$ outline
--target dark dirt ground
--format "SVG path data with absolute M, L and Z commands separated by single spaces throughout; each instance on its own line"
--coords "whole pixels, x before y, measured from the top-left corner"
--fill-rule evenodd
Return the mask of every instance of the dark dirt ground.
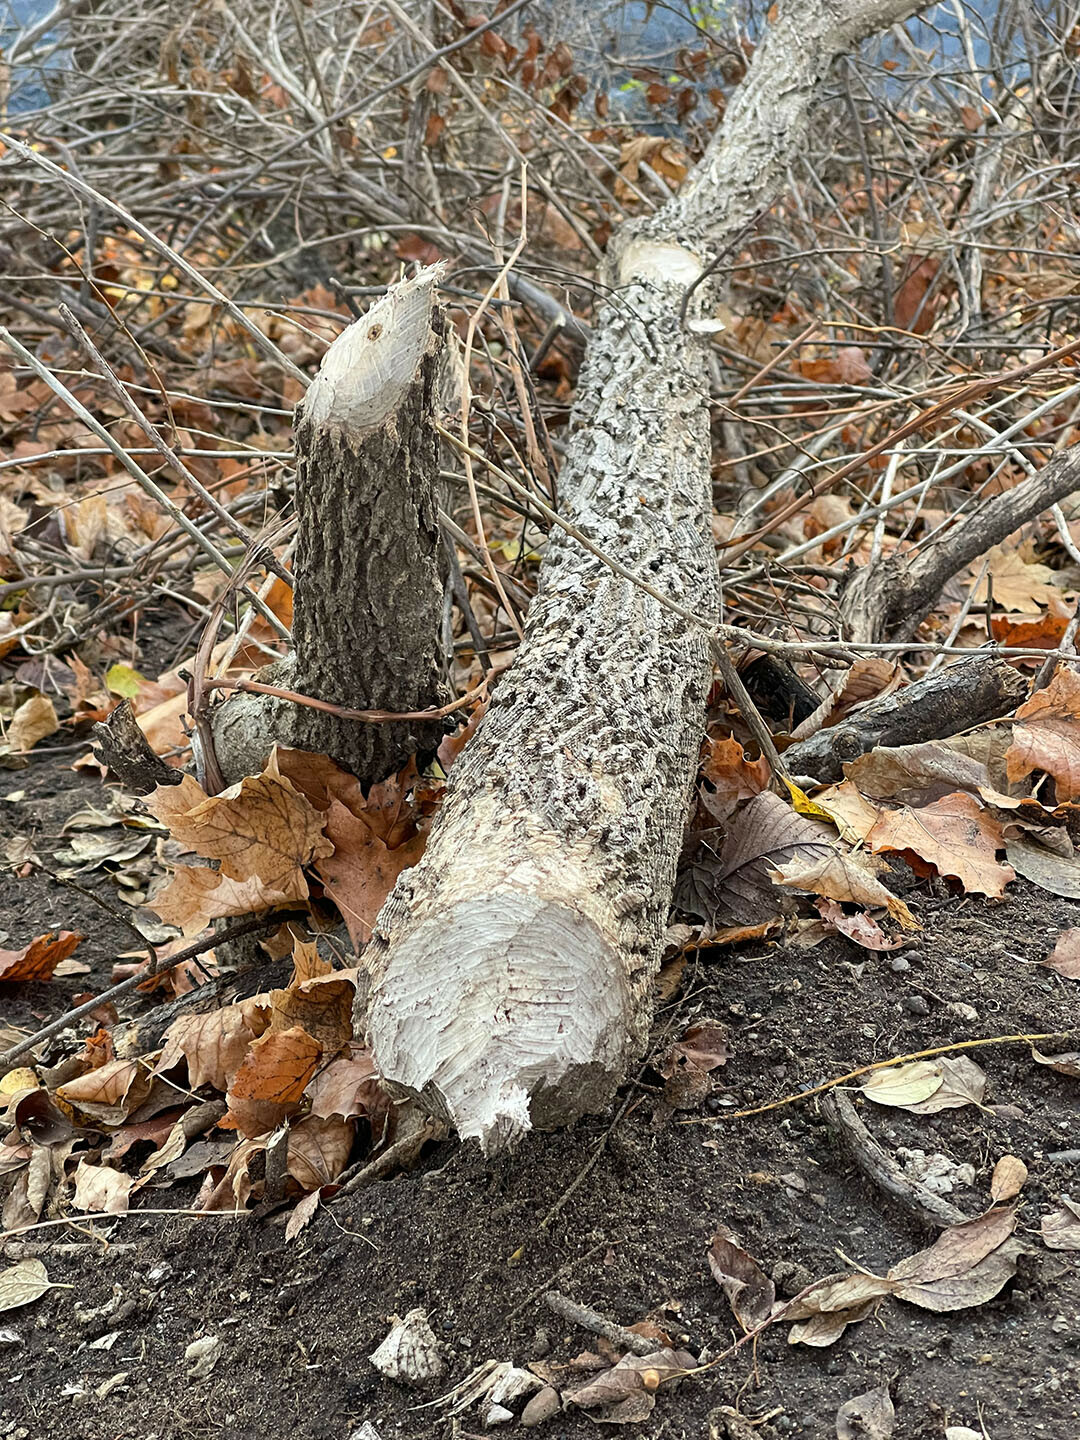
M 300 1237 L 286 1246 L 283 1214 L 265 1219 L 132 1217 L 85 1219 L 5 1241 L 4 1262 L 39 1255 L 53 1280 L 70 1285 L 0 1318 L 10 1335 L 0 1346 L 0 1438 L 100 1440 L 104 1437 L 344 1440 L 368 1420 L 381 1439 L 481 1434 L 484 1419 L 474 1410 L 455 1422 L 422 1405 L 487 1359 L 563 1363 L 599 1342 L 552 1316 L 541 1297 L 551 1287 L 625 1325 L 656 1314 L 680 1344 L 722 1350 L 733 1338 L 731 1311 L 707 1267 L 705 1248 L 718 1223 L 730 1226 L 787 1293 L 853 1262 L 879 1272 L 934 1239 L 861 1178 L 831 1139 L 813 1099 L 748 1119 L 655 1126 L 658 1076 L 646 1070 L 626 1116 L 611 1126 L 621 1104 L 562 1133 L 532 1135 L 514 1157 L 492 1163 L 450 1141 L 430 1149 L 418 1169 L 323 1207 Z M 987 1104 L 1009 1106 L 1005 1116 L 973 1106 L 923 1117 L 861 1104 L 870 1131 L 888 1148 L 916 1147 L 976 1166 L 976 1184 L 948 1197 L 973 1216 L 986 1208 L 992 1165 L 1009 1151 L 1029 1165 L 1017 1233 L 1031 1245 L 1015 1280 L 983 1307 L 939 1316 L 890 1300 L 828 1350 L 788 1346 L 784 1324 L 713 1371 L 661 1393 L 653 1415 L 633 1433 L 672 1440 L 835 1436 L 835 1410 L 846 1399 L 888 1381 L 896 1407 L 895 1440 L 941 1438 L 948 1424 L 985 1425 L 990 1440 L 1071 1440 L 1080 1435 L 1080 1295 L 1075 1256 L 1040 1244 L 1038 1220 L 1062 1192 L 1080 1195 L 1080 1166 L 1053 1157 L 1080 1145 L 1079 1083 L 1034 1064 L 1024 1043 L 972 1052 L 989 1077 Z M 756 1105 L 882 1058 L 975 1037 L 1062 1030 L 1077 1023 L 1076 985 L 1030 963 L 1046 957 L 1060 928 L 1080 922 L 1080 906 L 1016 883 L 1003 904 L 951 897 L 911 878 L 905 896 L 926 928 L 900 956 L 871 954 L 838 937 L 810 950 L 763 942 L 717 952 L 687 966 L 681 993 L 657 1015 L 656 1047 L 709 1016 L 730 1026 L 731 1059 L 718 1075 L 718 1092 L 741 1106 Z M 0 928 L 14 947 L 50 926 L 83 927 L 92 975 L 6 990 L 0 1015 L 23 1026 L 50 1020 L 77 991 L 102 987 L 130 936 L 89 900 L 40 876 L 20 880 L 0 875 Z M 0 803 L 0 845 L 29 828 L 43 857 L 56 845 L 62 817 L 103 794 L 99 782 L 71 774 L 69 754 L 5 776 L 0 791 L 25 790 L 23 801 Z M 398 1313 L 423 1305 L 446 1348 L 446 1382 L 424 1394 L 383 1381 L 367 1358 Z M 207 1334 L 225 1342 L 221 1358 L 208 1378 L 189 1376 L 185 1347 Z M 594 1421 L 569 1412 L 537 1432 L 562 1438 L 595 1434 Z M 145 1207 L 189 1205 L 195 1190 L 179 1184 L 140 1196 Z M 723 1405 L 763 1424 L 729 1429 Z M 957 1001 L 978 1011 L 976 1020 L 949 1011 Z M 540 1222 L 574 1187 L 548 1228 Z M 93 882 L 105 897 L 115 888 L 101 875 Z

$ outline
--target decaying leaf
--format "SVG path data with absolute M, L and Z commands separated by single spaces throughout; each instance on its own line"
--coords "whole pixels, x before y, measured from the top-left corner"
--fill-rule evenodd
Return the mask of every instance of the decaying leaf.
M 1057 802 L 1076 799 L 1080 794 L 1080 674 L 1070 666 L 1058 666 L 1048 687 L 1037 691 L 1016 713 L 1011 744 L 1006 756 L 1007 771 L 1009 782 L 1019 781 L 1035 770 L 1043 770 L 1054 779 Z
M 61 931 L 46 933 L 37 937 L 21 950 L 0 950 L 0 982 L 13 983 L 23 983 L 47 981 L 52 977 L 58 964 L 69 956 L 85 937 L 79 932 Z
M 93 1165 L 83 1158 L 74 1172 L 75 1188 L 73 1203 L 76 1209 L 92 1213 L 111 1214 L 125 1214 L 129 1208 L 130 1194 L 136 1182 L 135 1177 L 107 1166 Z
M 286 1225 L 285 1234 L 285 1240 L 287 1244 L 296 1238 L 311 1221 L 321 1201 L 321 1192 L 318 1188 L 303 1197 L 294 1208 Z
M 157 1074 L 166 1073 L 183 1058 L 187 1061 L 190 1087 L 196 1090 L 208 1084 L 221 1093 L 227 1091 L 246 1056 L 251 1043 L 265 1032 L 269 1024 L 269 1009 L 264 999 L 254 997 L 206 1014 L 178 1018 L 165 1033 L 163 1049 L 155 1068 Z
M 706 751 L 701 770 L 702 777 L 709 782 L 709 787 L 701 791 L 702 805 L 718 821 L 726 821 L 742 802 L 766 790 L 771 782 L 771 770 L 767 760 L 761 756 L 755 761 L 747 760 L 741 744 L 733 737 L 720 738 L 706 741 Z
M 854 1274 L 828 1284 L 817 1287 L 788 1309 L 787 1318 L 795 1321 L 788 1335 L 788 1344 L 803 1344 L 815 1348 L 826 1348 L 840 1338 L 849 1324 L 858 1323 L 869 1316 L 883 1297 L 892 1293 L 896 1289 L 890 1281 L 873 1275 Z
M 887 1384 L 847 1400 L 841 1405 L 836 1416 L 836 1440 L 891 1440 L 895 1423 L 895 1411 Z
M 376 1368 L 388 1378 L 408 1385 L 421 1385 L 438 1378 L 445 1372 L 445 1363 L 440 1354 L 438 1344 L 425 1311 L 418 1307 L 408 1312 L 403 1320 L 397 1320 L 386 1338 L 370 1357 Z
M 881 952 L 898 949 L 904 942 L 900 937 L 890 939 L 867 912 L 860 909 L 848 914 L 837 901 L 819 899 L 815 905 L 822 919 L 824 927 L 842 934 L 864 948 L 877 952 Z
M 646 1419 L 654 1407 L 656 1390 L 692 1369 L 696 1362 L 689 1354 L 664 1348 L 646 1356 L 625 1355 L 611 1369 L 565 1396 L 568 1401 L 579 1408 L 587 1410 L 593 1419 L 606 1424 L 637 1424 Z
M 270 1031 L 277 1031 L 299 1026 L 317 1042 L 324 1058 L 334 1057 L 351 1041 L 353 1030 L 352 1013 L 355 994 L 355 973 L 337 972 L 327 976 L 320 976 L 287 989 L 270 991 L 267 997 L 271 1012 Z
M 1040 1224 L 1040 1232 L 1044 1243 L 1048 1248 L 1057 1250 L 1080 1251 L 1080 1207 L 1068 1196 L 1064 1194 L 1060 1196 L 1057 1208 L 1043 1215 Z
M 875 1071 L 860 1088 L 865 1097 L 878 1104 L 906 1108 L 925 1101 L 935 1094 L 941 1087 L 943 1078 L 940 1065 L 933 1061 L 915 1061 Z
M 37 1259 L 24 1259 L 0 1273 L 0 1312 L 14 1309 L 33 1302 L 52 1287 L 44 1263 Z
M 1073 979 L 1080 979 L 1080 929 L 1067 929 L 1060 933 L 1053 951 L 1044 964 L 1066 978 Z
M 768 872 L 797 859 L 810 864 L 836 850 L 831 837 L 822 824 L 799 814 L 771 791 L 764 791 L 749 801 L 736 815 L 719 852 L 705 855 L 688 866 L 681 877 L 678 895 L 679 906 L 715 924 L 718 918 L 731 925 L 754 924 L 772 919 L 779 909 L 777 893 Z
M 905 903 L 895 895 L 854 856 L 834 851 L 817 857 L 809 864 L 796 859 L 770 872 L 770 877 L 777 883 L 812 893 L 837 902 L 852 903 L 874 908 L 884 908 L 905 930 L 918 930 L 920 926 Z
M 1007 1201 L 1016 1197 L 1020 1192 L 1028 1177 L 1028 1168 L 1018 1156 L 1007 1154 L 998 1159 L 991 1178 L 990 1194 L 995 1204 Z
M 1065 1052 L 1054 1055 L 1045 1055 L 1032 1046 L 1032 1057 L 1036 1062 L 1057 1072 L 1075 1079 L 1080 1079 L 1080 1052 Z
M 725 1064 L 728 1058 L 727 1028 L 718 1022 L 705 1020 L 689 1027 L 672 1047 L 658 1066 L 659 1073 L 667 1079 L 681 1070 L 690 1069 L 702 1072 L 709 1072 Z
M 318 1190 L 336 1180 L 347 1165 L 355 1134 L 354 1122 L 336 1117 L 325 1119 L 309 1116 L 291 1127 L 288 1144 L 287 1172 L 304 1191 Z
M 976 1306 L 994 1297 L 1015 1273 L 1017 1258 L 1023 1248 L 1011 1238 L 1016 1222 L 1015 1211 L 1004 1206 L 944 1231 L 934 1245 L 891 1268 L 887 1277 L 897 1283 L 896 1296 L 924 1309 L 940 1313 Z
M 713 1237 L 708 1253 L 709 1268 L 731 1305 L 734 1315 L 746 1332 L 764 1323 L 771 1315 L 775 1300 L 775 1288 L 773 1282 L 764 1273 L 756 1260 L 721 1227 Z

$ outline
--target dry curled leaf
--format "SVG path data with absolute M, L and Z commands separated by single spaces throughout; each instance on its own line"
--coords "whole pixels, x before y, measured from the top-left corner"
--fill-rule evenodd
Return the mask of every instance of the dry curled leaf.
M 41 740 L 56 732 L 60 728 L 53 702 L 43 694 L 36 693 L 23 702 L 15 711 L 6 729 L 4 740 L 4 751 L 10 754 L 21 754 L 30 750 Z
M 1011 1154 L 1006 1154 L 997 1161 L 991 1179 L 990 1191 L 992 1200 L 997 1204 L 1014 1198 L 1019 1194 L 1028 1177 L 1028 1168 L 1020 1158 Z
M 116 1059 L 58 1086 L 56 1090 L 57 1097 L 90 1118 L 105 1124 L 118 1125 L 140 1106 L 148 1097 L 153 1077 L 148 1064 L 132 1059 Z
M 1015 1227 L 1015 1212 L 1006 1206 L 945 1230 L 933 1246 L 890 1268 L 888 1278 L 898 1283 L 895 1293 L 898 1297 L 922 1308 L 939 1313 L 977 1306 L 994 1297 L 1015 1273 L 1021 1246 L 1010 1238 Z
M 920 926 L 905 903 L 895 895 L 854 856 L 832 851 L 806 863 L 796 859 L 770 872 L 771 878 L 777 883 L 818 895 L 832 901 L 857 904 L 872 908 L 884 908 L 906 930 L 918 930 Z
M 738 1321 L 745 1331 L 755 1329 L 770 1317 L 775 1300 L 775 1288 L 772 1280 L 767 1277 L 756 1260 L 732 1238 L 722 1227 L 713 1237 L 708 1253 L 708 1261 L 711 1272 L 727 1298 Z
M 1049 968 L 1066 978 L 1073 979 L 1080 979 L 1080 929 L 1073 928 L 1062 931 L 1059 935 L 1053 951 L 1044 963 Z
M 1032 1046 L 1032 1057 L 1036 1062 L 1049 1068 L 1059 1073 L 1075 1079 L 1080 1079 L 1080 1052 L 1065 1052 L 1055 1055 L 1046 1055 Z
M 589 1412 L 594 1421 L 610 1424 L 638 1424 L 648 1417 L 655 1405 L 655 1393 L 662 1384 L 669 1383 L 693 1368 L 696 1362 L 686 1353 L 664 1348 L 646 1356 L 625 1355 L 612 1368 L 565 1396 L 570 1403 Z
M 1080 1207 L 1068 1196 L 1064 1194 L 1060 1196 L 1057 1208 L 1043 1215 L 1040 1224 L 1040 1231 L 1043 1242 L 1048 1248 L 1057 1250 L 1080 1251 Z
M 701 791 L 702 805 L 717 820 L 726 821 L 741 803 L 767 789 L 771 780 L 771 768 L 763 756 L 752 762 L 746 758 L 742 745 L 732 736 L 708 740 L 700 774 L 709 786 Z
M 336 1180 L 347 1165 L 355 1134 L 355 1127 L 352 1121 L 335 1117 L 327 1119 L 309 1116 L 292 1126 L 289 1133 L 287 1167 L 289 1174 L 303 1191 L 317 1191 Z
M 915 810 L 905 806 L 899 809 L 881 810 L 866 839 L 873 853 L 892 852 L 914 857 L 914 868 L 919 869 L 920 860 L 942 875 L 958 879 L 966 891 L 1000 898 L 1006 885 L 1015 879 L 1015 871 L 997 860 L 997 852 L 1006 848 L 1001 824 L 969 794 L 957 792 Z
M 1007 774 L 1010 782 L 1017 782 L 1038 769 L 1053 777 L 1058 803 L 1080 797 L 1080 675 L 1071 666 L 1059 665 L 1048 686 L 1038 691 L 1016 712 L 1011 745 L 1006 755 Z
M 836 1440 L 891 1440 L 895 1423 L 895 1411 L 887 1384 L 851 1398 L 840 1406 L 836 1418 Z
M 307 1087 L 306 1094 L 311 1104 L 311 1115 L 321 1118 L 336 1116 L 343 1118 L 369 1117 L 374 1134 L 381 1133 L 384 1117 L 391 1102 L 388 1095 L 381 1088 L 370 1051 L 358 1042 L 352 1041 L 347 1053 L 321 1069 Z
M 53 975 L 58 965 L 70 955 L 85 937 L 81 932 L 62 931 L 46 933 L 37 937 L 21 950 L 0 950 L 0 982 L 23 983 L 48 981 Z
M 187 938 L 206 929 L 212 920 L 256 913 L 304 900 L 309 893 L 302 873 L 292 891 L 279 891 L 268 887 L 257 877 L 235 880 L 212 868 L 185 865 L 177 868 L 170 883 L 155 894 L 148 903 L 166 924 L 177 926 Z
M 319 861 L 316 868 L 330 898 L 340 910 L 353 943 L 359 951 L 370 939 L 373 925 L 380 908 L 402 871 L 418 863 L 426 843 L 426 834 L 415 831 L 397 844 L 387 843 L 395 838 L 395 826 L 380 833 L 378 810 L 359 815 L 336 798 L 330 804 L 326 818 L 326 833 L 333 846 L 333 853 Z

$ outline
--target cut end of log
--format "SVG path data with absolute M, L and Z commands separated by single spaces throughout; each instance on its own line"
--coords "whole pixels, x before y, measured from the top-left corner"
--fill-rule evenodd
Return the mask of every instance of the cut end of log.
M 317 375 L 302 403 L 303 418 L 315 427 L 336 426 L 358 435 L 381 425 L 396 412 L 431 340 L 431 319 L 435 301 L 435 289 L 446 267 L 441 261 L 392 287 L 387 294 L 337 337 L 326 352 Z
M 624 972 L 614 948 L 588 918 L 565 905 L 513 890 L 464 900 L 417 925 L 391 950 L 373 985 L 368 1018 L 369 1037 L 379 1072 L 394 1090 L 418 1096 L 427 1107 L 449 1121 L 463 1138 L 476 1137 L 487 1155 L 511 1148 L 530 1128 L 561 1125 L 605 1104 L 624 1075 L 632 1004 Z

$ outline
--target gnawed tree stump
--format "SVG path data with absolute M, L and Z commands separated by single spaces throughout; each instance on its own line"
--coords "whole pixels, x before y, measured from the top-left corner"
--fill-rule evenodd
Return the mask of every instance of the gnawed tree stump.
M 490 1152 L 512 1143 L 534 1124 L 556 1124 L 604 1104 L 645 1042 L 651 977 L 658 962 L 703 728 L 712 665 L 706 637 L 560 532 L 551 538 L 520 651 L 458 763 L 422 862 L 404 875 L 381 913 L 366 957 L 371 973 L 368 1032 L 382 1076 L 401 1092 L 414 1094 Z M 914 0 L 791 0 L 761 43 L 723 125 L 679 195 L 648 219 L 622 228 L 610 248 L 611 301 L 601 311 L 587 349 L 560 486 L 562 513 L 600 547 L 684 606 L 710 617 L 718 613 L 718 578 L 712 537 L 707 353 L 708 285 L 697 288 L 686 327 L 680 318 L 687 289 L 777 194 L 806 137 L 812 97 L 835 57 L 868 32 L 914 13 Z
M 437 707 L 445 702 L 441 625 L 446 563 L 438 516 L 440 445 L 435 426 L 446 385 L 454 382 L 448 323 L 433 297 L 441 266 L 432 266 L 398 285 L 333 341 L 296 415 L 298 545 L 294 570 L 293 654 L 258 674 L 260 681 L 353 709 L 409 712 Z M 327 754 L 365 780 L 376 781 L 399 769 L 412 752 L 434 751 L 446 727 L 441 721 L 364 724 L 265 695 L 238 693 L 212 713 L 213 747 L 226 782 L 261 772 L 274 743 Z

